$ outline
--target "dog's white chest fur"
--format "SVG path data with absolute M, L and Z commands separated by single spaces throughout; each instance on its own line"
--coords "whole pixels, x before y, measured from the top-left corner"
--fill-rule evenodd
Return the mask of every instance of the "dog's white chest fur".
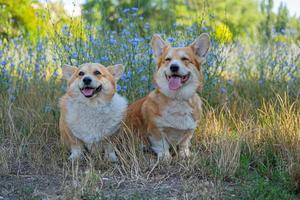
M 193 118 L 192 114 L 193 110 L 187 102 L 174 100 L 163 110 L 160 117 L 156 118 L 156 125 L 160 128 L 172 128 L 182 130 L 196 129 L 197 124 Z
M 67 110 L 66 121 L 73 134 L 79 139 L 85 143 L 90 144 L 98 142 L 106 137 L 113 135 L 119 128 L 121 124 L 121 121 L 126 111 L 127 107 L 127 103 L 126 99 L 119 95 L 115 94 L 112 99 L 112 101 L 106 104 L 100 103 L 92 104 L 84 102 L 77 101 L 76 99 L 69 99 L 67 103 Z

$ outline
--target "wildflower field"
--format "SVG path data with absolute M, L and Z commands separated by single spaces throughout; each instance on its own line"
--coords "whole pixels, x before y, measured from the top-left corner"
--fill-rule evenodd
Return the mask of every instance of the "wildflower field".
M 164 26 L 155 26 L 148 21 L 139 7 L 128 6 L 121 10 L 122 16 L 117 18 L 113 28 L 109 21 L 102 20 L 101 23 L 89 23 L 80 17 L 56 26 L 48 19 L 47 8 L 40 20 L 49 20 L 47 31 L 38 29 L 33 37 L 28 34 L 19 34 L 13 37 L 1 37 L 0 46 L 0 199 L 297 199 L 300 187 L 300 40 L 293 36 L 297 33 L 286 30 L 280 34 L 272 28 L 268 38 L 258 39 L 262 33 L 256 32 L 252 40 L 234 38 L 226 27 L 216 26 L 218 18 L 210 13 L 198 16 L 200 21 L 186 25 L 172 23 L 167 30 Z M 150 41 L 153 34 L 158 33 L 173 46 L 179 47 L 188 45 L 203 32 L 210 33 L 212 45 L 205 63 L 202 67 L 204 78 L 204 88 L 199 94 L 204 103 L 202 119 L 195 133 L 191 146 L 192 156 L 184 160 L 175 156 L 170 163 L 157 162 L 154 154 L 142 151 L 139 147 L 137 139 L 132 137 L 129 130 L 125 130 L 129 144 L 121 146 L 117 152 L 121 162 L 112 164 L 98 156 L 87 155 L 84 159 L 72 163 L 68 160 L 69 152 L 61 146 L 59 139 L 58 121 L 59 117 L 58 101 L 66 90 L 66 81 L 62 78 L 61 69 L 62 64 L 78 65 L 87 62 L 101 63 L 106 66 L 120 63 L 127 67 L 117 86 L 117 91 L 128 99 L 130 103 L 148 94 L 154 87 L 152 77 L 155 67 Z

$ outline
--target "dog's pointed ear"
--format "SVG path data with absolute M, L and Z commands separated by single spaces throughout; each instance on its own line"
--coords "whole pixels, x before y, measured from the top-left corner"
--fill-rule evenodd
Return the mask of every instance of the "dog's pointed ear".
M 125 68 L 125 66 L 121 64 L 115 64 L 117 65 L 108 66 L 107 68 L 109 72 L 113 75 L 116 81 L 118 81 L 121 77 L 124 72 Z
M 205 33 L 202 33 L 190 46 L 193 50 L 196 55 L 201 58 L 205 58 L 206 57 L 211 44 L 210 39 L 210 38 L 209 34 Z
M 65 64 L 62 66 L 63 77 L 67 80 L 70 80 L 73 75 L 78 69 L 77 67 Z
M 158 34 L 154 34 L 151 41 L 151 45 L 152 47 L 153 53 L 156 59 L 160 57 L 165 47 L 166 48 L 168 45 L 168 43 L 163 40 Z

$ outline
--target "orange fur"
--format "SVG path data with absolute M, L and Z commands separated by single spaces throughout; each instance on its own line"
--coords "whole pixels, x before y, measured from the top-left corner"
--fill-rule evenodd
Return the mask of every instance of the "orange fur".
M 164 137 L 168 141 L 170 137 L 177 142 L 169 145 L 187 145 L 193 134 L 194 128 L 183 130 L 170 126 L 165 126 L 160 125 L 160 121 L 168 108 L 175 101 L 181 103 L 192 109 L 191 116 L 196 123 L 198 123 L 200 119 L 202 109 L 201 108 L 202 103 L 200 98 L 197 94 L 196 91 L 187 99 L 176 100 L 176 98 L 164 93 L 159 86 L 145 97 L 131 104 L 128 108 L 126 122 L 127 126 L 131 128 L 134 134 L 137 134 L 145 140 L 152 139 L 152 143 L 163 140 Z M 157 59 L 157 70 L 154 76 L 154 81 L 158 86 L 158 82 L 162 80 L 158 78 L 159 68 L 168 68 L 173 60 L 179 60 L 180 64 L 187 69 L 194 69 L 195 76 L 198 79 L 196 87 L 201 90 L 203 83 L 203 76 L 201 70 L 201 63 L 204 56 L 199 56 L 197 49 L 194 49 L 193 43 L 191 46 L 180 48 L 173 48 L 162 40 L 159 36 L 155 35 L 152 40 L 152 46 Z M 181 112 L 171 114 L 170 118 L 176 115 L 180 117 Z M 157 50 L 158 45 L 161 49 Z M 201 46 L 194 48 L 202 48 Z M 179 121 L 176 123 L 183 123 Z M 157 42 L 154 40 L 160 40 Z M 169 61 L 168 57 L 171 58 Z
M 78 67 L 64 66 L 63 71 L 64 76 L 68 81 L 68 88 L 66 93 L 60 100 L 60 110 L 61 112 L 59 124 L 61 142 L 69 149 L 73 151 L 69 159 L 74 159 L 79 157 L 82 151 L 83 147 L 91 148 L 93 144 L 107 139 L 111 137 L 115 134 L 119 133 L 118 126 L 120 126 L 122 118 L 126 111 L 127 105 L 127 101 L 116 93 L 116 82 L 120 77 L 124 69 L 123 65 L 109 66 L 107 68 L 100 64 L 94 63 L 86 63 Z M 92 96 L 85 96 L 82 91 L 84 87 L 94 88 Z M 85 77 L 91 79 L 91 83 L 87 86 L 83 80 Z M 107 147 L 110 152 L 107 153 L 112 154 L 113 148 Z M 101 88 L 98 90 L 95 88 Z

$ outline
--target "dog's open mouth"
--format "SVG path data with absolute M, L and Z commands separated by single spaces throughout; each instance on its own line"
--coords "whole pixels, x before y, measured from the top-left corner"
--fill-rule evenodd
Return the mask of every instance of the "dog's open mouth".
M 102 87 L 102 85 L 98 86 L 100 87 L 95 88 L 87 86 L 84 87 L 80 89 L 81 93 L 86 97 L 89 98 L 93 96 L 97 93 L 101 91 Z
M 183 75 L 173 74 L 169 76 L 170 75 L 165 74 L 167 81 L 168 79 L 169 85 L 169 89 L 172 90 L 178 90 L 182 85 L 188 81 L 190 76 L 190 71 L 187 75 Z

